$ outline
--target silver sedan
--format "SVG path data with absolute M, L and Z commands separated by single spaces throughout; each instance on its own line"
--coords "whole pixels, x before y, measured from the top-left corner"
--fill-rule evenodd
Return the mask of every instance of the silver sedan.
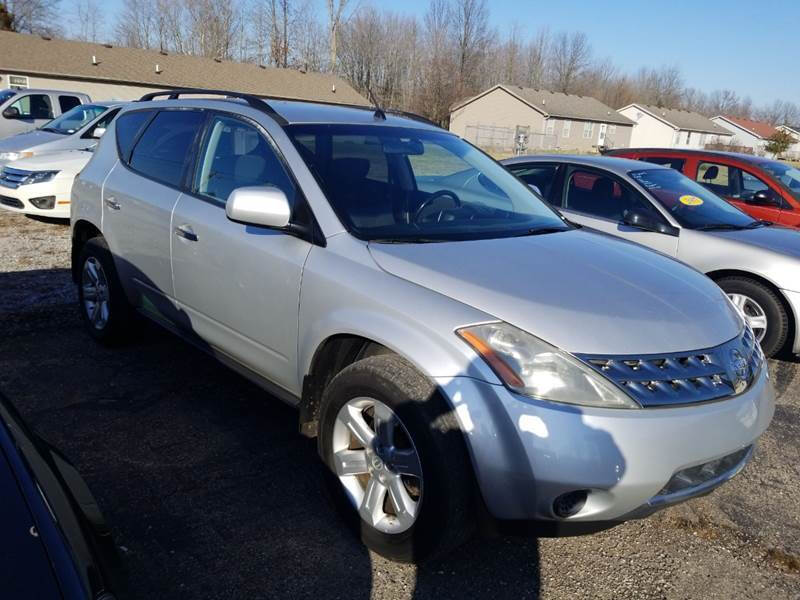
M 633 241 L 679 259 L 708 275 L 723 289 L 749 322 L 766 355 L 772 356 L 783 350 L 800 354 L 800 329 L 797 325 L 800 314 L 800 232 L 750 217 L 707 189 L 674 170 L 663 166 L 628 159 L 593 156 L 543 155 L 519 157 L 502 161 L 509 170 L 542 194 L 547 201 L 572 222 Z

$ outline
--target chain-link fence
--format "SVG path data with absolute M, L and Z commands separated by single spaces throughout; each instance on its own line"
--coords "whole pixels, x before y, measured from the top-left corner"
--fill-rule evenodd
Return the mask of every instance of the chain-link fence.
M 465 139 L 485 150 L 496 152 L 504 152 L 520 154 L 533 150 L 552 150 L 557 148 L 557 136 L 538 133 L 530 133 L 528 127 L 518 127 L 514 128 L 489 125 L 476 124 L 465 126 Z

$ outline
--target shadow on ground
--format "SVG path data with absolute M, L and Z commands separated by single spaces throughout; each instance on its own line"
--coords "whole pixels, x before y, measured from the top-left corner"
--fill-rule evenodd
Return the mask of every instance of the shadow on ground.
M 322 473 L 313 442 L 297 434 L 297 413 L 199 351 L 153 326 L 144 324 L 133 344 L 112 350 L 96 346 L 82 330 L 75 303 L 46 305 L 34 301 L 0 308 L 0 387 L 17 405 L 25 418 L 47 439 L 70 457 L 89 483 L 107 515 L 130 572 L 131 598 L 347 598 L 394 597 L 443 598 L 483 595 L 538 598 L 539 560 L 536 540 L 475 540 L 445 560 L 417 569 L 410 565 L 400 568 L 370 554 L 348 532 L 323 493 Z M 0 274 L 0 285 L 22 290 L 30 283 L 63 282 L 66 269 Z

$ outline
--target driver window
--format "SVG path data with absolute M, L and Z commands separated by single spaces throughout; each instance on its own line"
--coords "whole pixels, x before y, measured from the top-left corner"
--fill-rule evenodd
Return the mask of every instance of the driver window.
M 295 191 L 294 186 L 268 141 L 252 126 L 236 119 L 218 116 L 211 120 L 196 174 L 196 190 L 200 194 L 225 203 L 231 192 L 236 188 L 250 186 L 274 186 L 281 189 L 286 195 L 292 207 L 294 203 Z
M 634 210 L 659 218 L 660 217 L 649 203 L 633 190 L 621 184 L 610 176 L 598 172 L 576 169 L 571 172 L 566 186 L 565 209 L 570 210 L 613 221 L 620 222 L 627 211 Z
M 11 105 L 10 108 L 16 108 L 21 118 L 36 119 L 52 119 L 53 117 L 50 99 L 47 95 L 39 94 L 30 94 L 22 97 Z

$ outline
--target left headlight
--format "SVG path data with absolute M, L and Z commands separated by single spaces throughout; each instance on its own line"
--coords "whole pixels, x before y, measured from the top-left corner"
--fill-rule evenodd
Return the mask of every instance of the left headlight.
M 23 184 L 35 184 L 40 183 L 47 182 L 53 179 L 60 171 L 55 170 L 53 171 L 37 171 L 33 172 L 24 180 Z
M 539 399 L 576 405 L 610 408 L 640 408 L 639 404 L 613 383 L 573 356 L 524 331 L 506 323 L 497 322 L 478 325 L 460 329 L 455 332 L 480 355 L 506 385 L 515 392 Z
M 9 162 L 17 160 L 21 158 L 25 158 L 33 156 L 33 152 L 0 152 L 0 160 L 9 161 Z

